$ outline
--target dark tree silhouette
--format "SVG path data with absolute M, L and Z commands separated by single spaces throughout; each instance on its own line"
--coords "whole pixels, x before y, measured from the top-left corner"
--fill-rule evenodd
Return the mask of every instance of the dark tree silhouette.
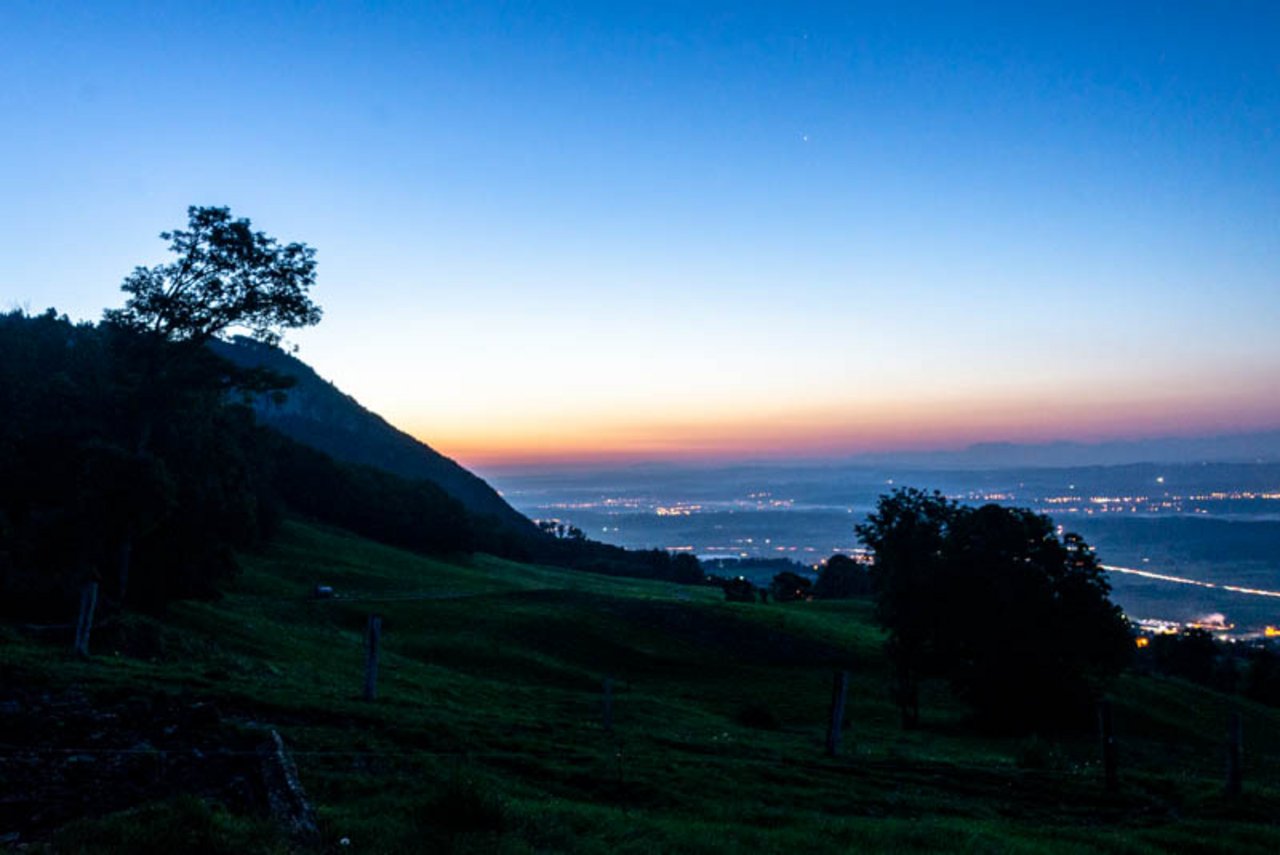
M 706 578 L 700 562 L 696 556 L 686 553 L 682 553 L 671 556 L 672 579 L 682 584 L 702 584 Z
M 130 444 L 138 457 L 151 453 L 157 426 L 173 425 L 200 412 L 215 414 L 229 388 L 250 392 L 278 391 L 292 384 L 289 380 L 267 371 L 241 369 L 213 355 L 205 345 L 214 339 L 245 331 L 256 340 L 275 345 L 284 330 L 317 324 L 322 313 L 307 294 L 315 281 L 314 250 L 302 243 L 282 244 L 253 228 L 249 220 L 233 218 L 228 207 L 189 207 L 187 229 L 160 233 L 177 258 L 167 264 L 136 268 L 122 283 L 121 289 L 130 295 L 123 307 L 104 311 L 104 327 L 113 335 L 112 348 L 119 360 L 123 401 L 127 401 L 133 436 Z M 126 598 L 138 528 L 131 523 L 118 531 L 119 598 Z M 214 495 L 207 490 L 199 495 L 204 502 Z M 213 442 L 205 450 L 223 449 Z
M 858 530 L 859 538 L 876 553 L 872 576 L 879 620 L 889 632 L 888 648 L 898 674 L 896 695 L 907 727 L 918 723 L 917 686 L 921 675 L 942 676 L 986 720 L 1004 726 L 1031 726 L 1084 716 L 1100 681 L 1122 669 L 1133 649 L 1131 630 L 1118 607 L 1109 601 L 1109 584 L 1091 548 L 1073 533 L 1059 539 L 1049 519 L 1028 510 L 990 505 L 975 508 L 961 507 L 942 496 L 909 489 L 882 496 L 876 510 Z
M 791 571 L 785 571 L 774 576 L 769 587 L 771 593 L 777 602 L 789 602 L 804 599 L 809 596 L 812 586 L 810 580 Z
M 919 720 L 918 688 L 921 672 L 930 666 L 936 636 L 937 614 L 943 606 L 937 583 L 941 576 L 942 550 L 948 527 L 958 510 L 956 504 L 937 492 L 930 493 L 906 487 L 881 497 L 874 512 L 868 516 L 867 522 L 856 527 L 858 537 L 875 555 L 871 581 L 876 594 L 876 618 L 888 631 L 887 650 L 895 671 L 894 698 L 899 707 L 904 728 L 916 727 Z
M 84 580 L 98 580 L 114 607 L 127 599 L 138 605 L 159 605 L 174 597 L 212 594 L 217 582 L 236 570 L 228 552 L 259 543 L 272 526 L 271 500 L 262 483 L 266 465 L 249 429 L 248 410 L 228 405 L 216 377 L 188 388 L 174 382 L 164 398 L 154 397 L 155 428 L 145 450 L 137 447 L 137 398 L 148 388 L 139 377 L 127 330 L 73 324 L 51 312 L 32 319 L 18 312 L 0 316 L 0 404 L 6 414 L 0 428 L 0 608 L 39 614 L 46 609 L 56 613 Z M 188 368 L 192 359 L 175 361 Z
M 177 260 L 153 267 L 138 267 L 125 279 L 121 289 L 131 295 L 123 308 L 105 311 L 103 320 L 135 331 L 153 333 L 168 341 L 201 343 L 243 329 L 255 339 L 273 344 L 279 342 L 281 330 L 316 325 L 322 312 L 307 295 L 315 280 L 314 250 L 302 243 L 281 244 L 259 231 L 253 231 L 249 219 L 233 219 L 228 207 L 189 207 L 189 229 L 161 233 Z
M 1160 634 L 1151 638 L 1141 658 L 1143 663 L 1162 673 L 1206 685 L 1212 685 L 1223 682 L 1214 678 L 1221 673 L 1219 664 L 1223 657 L 1218 644 L 1208 630 L 1193 627 L 1176 634 Z M 1228 685 L 1215 686 L 1229 692 L 1232 687 Z
M 755 585 L 743 578 L 720 579 L 721 588 L 724 592 L 726 600 L 730 602 L 740 602 L 755 603 L 757 590 Z
M 1004 727 L 1085 721 L 1090 715 L 1098 681 L 1121 670 L 1133 652 L 1132 632 L 1120 609 L 1109 601 L 1109 583 L 1091 548 L 1076 534 L 1059 539 L 1049 519 L 1030 510 L 989 505 L 958 510 L 944 547 L 944 578 L 939 581 L 944 604 L 938 615 L 938 651 L 953 690 L 990 722 Z
M 818 578 L 813 588 L 813 595 L 820 599 L 846 599 L 869 595 L 872 590 L 869 569 L 848 556 L 841 554 L 835 554 L 825 562 L 819 571 Z

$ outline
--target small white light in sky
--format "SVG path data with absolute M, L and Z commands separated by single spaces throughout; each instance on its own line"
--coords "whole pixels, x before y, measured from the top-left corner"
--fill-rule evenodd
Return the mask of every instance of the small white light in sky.
M 1157 483 L 1162 484 L 1166 481 L 1165 480 L 1164 476 L 1158 476 L 1156 480 L 1157 480 Z
M 810 136 L 807 134 L 802 134 L 802 141 L 807 144 L 810 140 Z

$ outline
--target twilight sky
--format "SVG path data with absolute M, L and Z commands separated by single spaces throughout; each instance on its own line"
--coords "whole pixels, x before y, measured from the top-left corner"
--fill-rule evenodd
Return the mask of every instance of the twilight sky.
M 183 225 L 188 204 L 223 204 L 282 241 L 302 240 L 317 248 L 322 325 L 291 336 L 303 359 L 370 408 L 464 463 L 486 466 L 528 461 L 814 456 L 997 440 L 1084 439 L 1224 432 L 1280 426 L 1280 10 L 1273 2 L 968 4 L 828 3 L 113 3 L 0 2 L 0 309 L 56 307 L 74 318 L 97 319 L 133 266 L 166 260 L 158 231 Z

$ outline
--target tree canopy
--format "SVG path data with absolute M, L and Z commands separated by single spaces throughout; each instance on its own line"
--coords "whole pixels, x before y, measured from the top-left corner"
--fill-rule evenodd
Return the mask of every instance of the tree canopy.
M 807 599 L 811 595 L 812 581 L 796 573 L 789 571 L 785 571 L 774 576 L 769 587 L 769 590 L 776 602 L 789 602 Z
M 813 587 L 813 595 L 820 599 L 846 599 L 865 596 L 871 593 L 870 570 L 847 555 L 833 554 L 819 569 L 817 580 Z
M 282 245 L 262 232 L 253 230 L 250 220 L 233 218 L 228 207 L 189 207 L 187 229 L 160 233 L 177 259 L 167 264 L 137 268 L 125 279 L 121 289 L 131 295 L 123 308 L 105 311 L 103 320 L 135 331 L 152 333 L 172 342 L 188 341 L 198 344 L 242 330 L 257 340 L 277 344 L 282 330 L 312 326 L 320 321 L 321 309 L 311 301 L 308 293 L 315 281 L 314 250 L 301 242 Z
M 856 532 L 876 556 L 872 574 L 879 620 L 889 633 L 888 648 L 898 674 L 897 698 L 908 726 L 918 721 L 917 686 L 921 676 L 940 676 L 983 717 L 1002 724 L 1061 722 L 1085 711 L 1101 680 L 1123 668 L 1132 650 L 1131 631 L 1121 611 L 1109 600 L 1109 585 L 1092 549 L 1077 534 L 1058 535 L 1048 518 L 1028 510 L 991 504 L 976 508 L 960 506 L 938 494 L 905 488 L 880 498 L 876 510 Z

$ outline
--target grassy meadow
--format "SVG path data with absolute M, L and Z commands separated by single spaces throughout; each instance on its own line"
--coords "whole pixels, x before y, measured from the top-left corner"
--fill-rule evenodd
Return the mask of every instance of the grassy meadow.
M 922 729 L 904 733 L 887 692 L 889 673 L 867 602 L 729 605 L 716 588 L 692 588 L 523 565 L 480 556 L 462 564 L 433 560 L 295 521 L 266 553 L 245 557 L 246 570 L 217 602 L 175 604 L 160 618 L 120 616 L 95 631 L 92 660 L 73 660 L 62 640 L 0 625 L 0 666 L 6 688 L 48 713 L 0 735 L 10 773 L 57 777 L 68 784 L 119 792 L 125 777 L 140 795 L 133 803 L 72 805 L 34 827 L 35 851 L 289 851 L 293 846 L 252 801 L 251 748 L 276 728 L 290 749 L 321 829 L 323 852 L 779 852 L 922 851 L 1021 852 L 1280 852 L 1280 712 L 1175 680 L 1129 675 L 1112 688 L 1122 784 L 1115 794 L 1104 791 L 1095 734 L 1001 737 L 978 734 L 942 685 L 925 687 Z M 1222 795 L 1227 715 L 1234 708 L 1244 714 L 1245 794 L 1236 800 Z M 834 760 L 823 753 L 833 674 L 851 672 L 842 751 Z M 384 617 L 377 701 L 362 700 L 365 625 L 370 612 Z M 612 679 L 613 732 L 603 725 L 603 681 Z M 88 724 L 59 726 L 59 703 L 67 707 Z M 242 799 L 223 796 L 227 777 L 241 776 Z M 312 598 L 315 584 L 333 585 L 333 599 Z

